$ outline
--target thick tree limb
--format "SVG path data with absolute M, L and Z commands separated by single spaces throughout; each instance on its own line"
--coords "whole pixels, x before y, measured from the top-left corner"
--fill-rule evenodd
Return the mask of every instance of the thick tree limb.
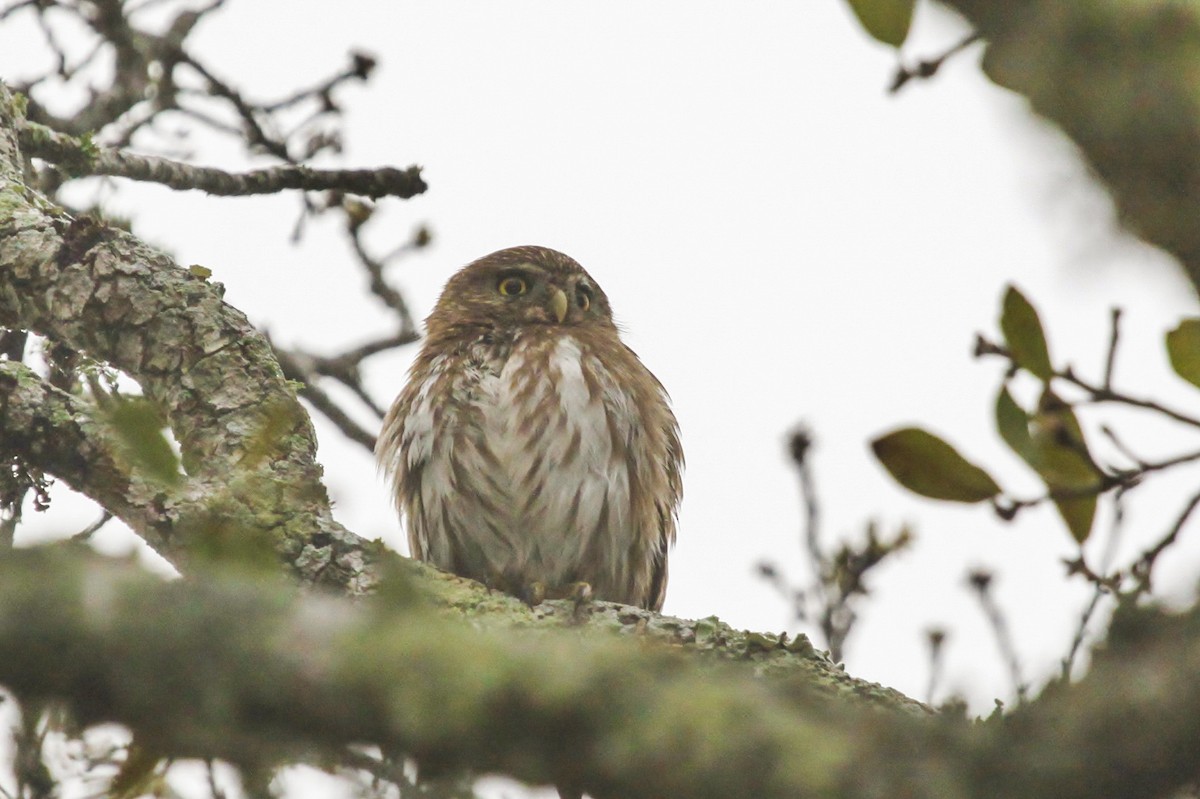
M 1158 0 L 1137 3 L 1107 2 L 1062 3 L 1057 0 L 944 0 L 965 16 L 989 43 L 982 66 L 995 83 L 1028 97 L 1035 111 L 1056 123 L 1074 140 L 1095 172 L 1111 189 L 1122 220 L 1132 231 L 1176 256 L 1200 292 L 1200 156 L 1200 93 L 1196 75 L 1200 57 L 1200 7 L 1193 3 Z
M 410 198 L 428 189 L 416 165 L 406 169 L 386 168 L 354 170 L 321 170 L 302 165 L 284 165 L 242 173 L 233 173 L 152 156 L 137 155 L 118 149 L 95 146 L 36 123 L 23 122 L 18 129 L 19 143 L 26 156 L 39 157 L 56 164 L 72 177 L 91 175 L 106 175 L 162 184 L 177 190 L 200 190 L 212 195 L 239 196 L 274 193 L 292 189 L 311 191 L 337 190 L 374 198 L 385 196 Z
M 281 372 L 268 343 L 240 312 L 221 301 L 223 288 L 191 273 L 129 235 L 86 219 L 73 219 L 21 183 L 22 161 L 15 132 L 20 126 L 19 109 L 8 90 L 0 83 L 0 326 L 35 331 L 114 366 L 137 380 L 146 395 L 163 409 L 181 449 L 187 480 L 183 489 L 166 493 L 154 502 L 162 523 L 139 527 L 146 514 L 125 519 L 140 533 L 163 541 L 166 556 L 178 555 L 188 542 L 181 537 L 186 522 L 205 527 L 212 518 L 231 529 L 268 535 L 302 580 L 334 583 L 352 591 L 364 590 L 374 580 L 370 565 L 375 549 L 333 520 L 315 453 L 315 438 L 310 421 Z
M 465 767 L 507 773 L 532 783 L 578 784 L 599 797 L 895 797 L 1067 799 L 1108 796 L 1155 799 L 1200 776 L 1195 746 L 1200 730 L 1200 609 L 1178 617 L 1138 610 L 1119 619 L 1111 652 L 1100 653 L 1090 675 L 1077 686 L 1058 688 L 1012 715 L 976 725 L 825 700 L 806 681 L 757 679 L 714 663 L 703 665 L 684 655 L 703 641 L 678 639 L 674 650 L 597 636 L 547 635 L 528 630 L 483 630 L 435 615 L 416 604 L 401 573 L 369 607 L 324 595 L 299 596 L 284 584 L 241 573 L 213 571 L 202 581 L 159 582 L 131 565 L 41 551 L 0 558 L 0 680 L 23 696 L 63 698 L 85 722 L 120 721 L 167 755 L 222 758 L 251 767 L 367 741 L 416 757 L 428 769 Z M 570 603 L 555 603 L 569 625 Z

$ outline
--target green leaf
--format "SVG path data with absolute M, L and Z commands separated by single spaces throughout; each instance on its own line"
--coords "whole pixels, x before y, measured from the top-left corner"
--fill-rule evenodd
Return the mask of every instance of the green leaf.
M 1054 503 L 1074 539 L 1082 544 L 1090 535 L 1097 504 L 1097 495 L 1103 486 L 1103 474 L 1090 455 L 1083 432 L 1071 407 L 1047 388 L 1043 391 L 1036 414 L 1032 417 L 1031 444 L 1029 461 L 1041 477 L 1052 494 L 1058 494 Z
M 130 398 L 114 396 L 112 402 L 105 407 L 104 414 L 117 436 L 122 451 L 135 466 L 143 470 L 148 477 L 161 483 L 172 485 L 178 484 L 181 478 L 178 459 L 163 433 L 164 423 L 158 410 L 149 400 L 140 397 Z
M 1166 345 L 1171 366 L 1178 375 L 1195 386 L 1200 387 L 1200 319 L 1191 318 L 1181 321 L 1179 325 L 1166 335 Z
M 873 453 L 891 475 L 903 486 L 916 493 L 935 499 L 972 503 L 984 501 L 1000 494 L 1000 488 L 988 473 L 963 458 L 952 446 L 933 434 L 918 428 L 905 428 L 885 435 L 872 442 Z
M 876 40 L 894 47 L 899 47 L 906 40 L 910 27 L 916 0 L 848 0 L 850 6 L 863 28 Z
M 1045 381 L 1050 379 L 1053 373 L 1046 339 L 1037 311 L 1018 289 L 1009 284 L 1003 300 L 1000 326 L 1010 353 L 1016 365 Z
M 1053 500 L 1056 508 L 1072 536 L 1079 544 L 1083 544 L 1089 537 L 1094 520 L 1098 500 L 1096 494 L 1074 498 Z
M 1030 453 L 1033 465 L 1051 489 L 1095 489 L 1102 483 L 1103 474 L 1091 457 L 1081 428 L 1071 407 L 1048 388 L 1042 394 L 1037 411 L 1032 418 Z
M 1001 437 L 1016 454 L 1028 462 L 1031 456 L 1032 444 L 1029 429 L 1029 415 L 1014 401 L 1005 384 L 996 400 L 995 413 L 997 429 Z

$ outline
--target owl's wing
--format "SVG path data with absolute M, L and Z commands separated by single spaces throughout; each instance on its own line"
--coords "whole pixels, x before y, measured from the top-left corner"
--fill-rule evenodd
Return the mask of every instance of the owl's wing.
M 395 505 L 405 518 L 411 555 L 418 560 L 430 560 L 428 536 L 423 528 L 426 516 L 420 489 L 425 468 L 432 454 L 435 423 L 430 394 L 439 370 L 436 361 L 431 365 L 417 363 L 405 388 L 392 405 L 384 421 L 375 449 L 377 464 L 389 476 Z
M 660 612 L 664 603 L 668 580 L 668 563 L 667 550 L 665 546 L 654 553 L 653 560 L 650 586 L 646 598 L 646 609 L 656 612 Z
M 652 552 L 651 578 L 645 606 L 649 609 L 659 613 L 664 603 L 668 579 L 668 554 L 676 539 L 677 515 L 682 496 L 682 478 L 684 459 L 677 420 L 670 408 L 669 397 L 664 387 L 649 371 L 645 370 L 656 390 L 654 400 L 647 406 L 654 409 L 648 421 L 657 421 L 662 435 L 658 447 L 659 462 L 655 466 L 661 470 L 661 481 L 654 492 L 654 502 L 657 513 L 659 538 Z

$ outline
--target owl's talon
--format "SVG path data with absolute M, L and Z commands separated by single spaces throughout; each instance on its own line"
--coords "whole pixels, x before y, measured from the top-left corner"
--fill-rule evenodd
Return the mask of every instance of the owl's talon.
M 579 581 L 568 586 L 568 598 L 573 601 L 572 618 L 573 623 L 580 623 L 590 614 L 586 612 L 591 605 L 594 594 L 591 584 L 585 581 Z
M 545 601 L 547 597 L 547 589 L 545 584 L 540 581 L 535 581 L 526 585 L 521 593 L 521 599 L 531 607 L 535 607 Z
M 568 585 L 566 597 L 570 599 L 577 605 L 590 603 L 594 597 L 594 592 L 590 583 L 583 581 L 579 581 Z

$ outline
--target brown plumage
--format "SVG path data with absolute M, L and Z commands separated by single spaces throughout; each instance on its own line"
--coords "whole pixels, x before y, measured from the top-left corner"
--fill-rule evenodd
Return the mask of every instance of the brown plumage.
M 376 449 L 379 465 L 390 474 L 398 508 L 406 519 L 412 555 L 440 568 L 510 590 L 522 591 L 537 583 L 552 590 L 584 581 L 598 598 L 660 610 L 666 590 L 668 549 L 674 542 L 683 463 L 677 424 L 663 387 L 619 337 L 606 295 L 580 265 L 562 253 L 542 247 L 519 247 L 499 251 L 467 265 L 450 279 L 427 323 L 427 336 L 405 386 L 388 413 Z

